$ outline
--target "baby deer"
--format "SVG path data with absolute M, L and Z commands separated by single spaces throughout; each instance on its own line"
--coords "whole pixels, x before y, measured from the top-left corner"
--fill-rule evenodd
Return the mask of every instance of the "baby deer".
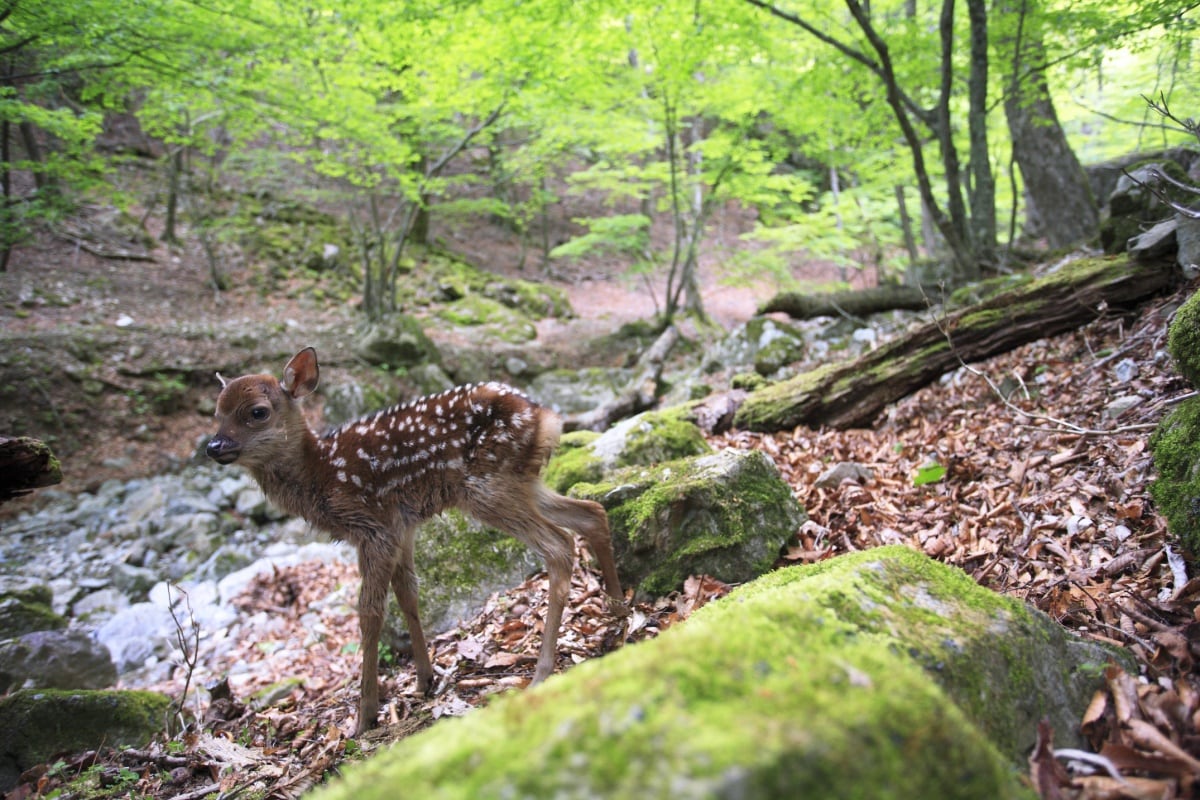
M 247 375 L 225 383 L 217 401 L 218 432 L 207 445 L 207 454 L 219 463 L 244 465 L 274 504 L 357 548 L 362 583 L 358 606 L 363 660 L 357 734 L 375 726 L 379 708 L 378 647 L 389 585 L 395 593 L 410 633 L 419 691 L 430 691 L 433 672 L 419 618 L 414 553 L 414 530 L 423 521 L 449 507 L 457 507 L 486 524 L 504 530 L 537 552 L 545 561 L 549 576 L 549 605 L 533 683 L 545 679 L 554 670 L 557 640 L 574 560 L 572 530 L 581 535 L 598 559 L 613 613 L 627 613 L 616 570 L 606 514 L 598 503 L 561 497 L 543 484 L 539 475 L 557 443 L 562 426 L 558 417 L 512 388 L 496 383 L 472 384 L 379 411 L 318 436 L 308 426 L 297 401 L 316 390 L 319 375 L 315 349 L 302 349 L 284 367 L 282 382 L 267 374 Z

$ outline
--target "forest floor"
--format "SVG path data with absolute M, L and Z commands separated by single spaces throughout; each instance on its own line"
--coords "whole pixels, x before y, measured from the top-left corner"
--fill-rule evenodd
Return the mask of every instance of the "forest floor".
M 713 445 L 759 448 L 773 458 L 811 518 L 778 563 L 807 563 L 882 544 L 902 542 L 961 568 L 985 586 L 1029 602 L 1082 635 L 1126 647 L 1137 658 L 1140 676 L 1114 668 L 1080 726 L 1093 747 L 1129 779 L 1064 777 L 1045 753 L 1032 760 L 1031 778 L 1043 796 L 1197 797 L 1200 790 L 1200 683 L 1197 679 L 1200 579 L 1192 579 L 1146 492 L 1153 475 L 1147 441 L 1155 423 L 1188 392 L 1165 353 L 1166 327 L 1186 288 L 1125 317 L 1103 316 L 1083 330 L 1039 341 L 963 370 L 893 405 L 871 430 L 797 430 L 765 435 L 736 431 L 713 438 Z M 326 604 L 327 644 L 292 649 L 277 678 L 303 674 L 305 680 L 268 708 L 253 710 L 243 702 L 258 686 L 239 687 L 242 696 L 196 708 L 206 722 L 184 736 L 184 753 L 160 744 L 136 753 L 101 755 L 104 769 L 138 771 L 137 796 L 171 798 L 256 786 L 274 797 L 290 797 L 337 772 L 340 763 L 480 703 L 496 691 L 524 685 L 531 676 L 546 581 L 538 575 L 433 642 L 439 679 L 432 698 L 418 697 L 407 661 L 395 665 L 385 681 L 385 727 L 355 743 L 349 739 L 357 690 L 357 655 L 340 644 L 357 640 L 356 620 Z M 197 252 L 159 250 L 153 262 L 100 259 L 60 238 L 40 239 L 20 251 L 0 281 L 0 320 L 6 332 L 46 333 L 83 323 L 167 330 L 182 320 L 237 325 L 246 319 L 292 326 L 350 324 L 352 307 L 318 307 L 285 293 L 268 301 L 248 288 L 214 295 Z M 109 413 L 98 412 L 64 464 L 68 489 L 81 490 L 107 477 L 132 477 L 183 463 L 212 423 L 192 406 L 142 422 L 136 436 L 120 397 Z M 647 639 L 730 587 L 697 575 L 678 593 L 639 606 L 629 622 L 606 616 L 595 576 L 577 569 L 560 649 L 560 667 L 603 654 L 615 642 Z M 544 324 L 540 346 L 562 347 L 566 364 L 580 338 L 654 313 L 645 289 L 593 264 L 590 270 L 556 276 L 575 307 L 577 320 Z M 282 570 L 254 587 L 240 602 L 246 609 L 277 608 L 299 643 L 307 639 L 300 617 L 311 600 L 343 592 L 350 605 L 357 585 L 352 568 L 314 564 Z M 764 287 L 730 288 L 713 279 L 720 265 L 710 261 L 704 270 L 707 310 L 724 326 L 745 320 L 766 297 Z M 831 465 L 844 460 L 864 465 L 872 477 L 821 489 L 815 479 Z M 948 469 L 943 480 L 918 486 L 913 477 L 932 460 Z M 63 409 L 76 401 L 47 383 L 45 401 Z M 244 642 L 245 660 L 271 659 L 255 642 Z M 1135 376 L 1122 383 L 1114 369 L 1124 361 L 1133 364 Z M 198 346 L 190 339 L 162 341 L 163 349 Z M 200 664 L 194 676 L 220 673 L 220 665 Z M 514 274 L 511 259 L 494 258 L 498 271 Z M 1133 403 L 1117 415 L 1110 404 L 1120 397 Z M 182 692 L 183 678 L 159 689 Z M 995 386 L 1016 388 L 1005 402 Z M 78 757 L 80 768 L 97 760 L 92 754 Z M 477 263 L 489 248 L 475 243 Z

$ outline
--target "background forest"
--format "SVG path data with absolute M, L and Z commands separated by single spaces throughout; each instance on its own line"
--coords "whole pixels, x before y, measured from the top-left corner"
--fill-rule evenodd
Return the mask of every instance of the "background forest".
M 1078 163 L 1186 141 L 1187 133 L 1149 106 L 1156 103 L 1186 115 L 1197 102 L 1194 2 L 926 2 L 766 3 L 755 0 L 707 2 L 346 2 L 13 0 L 0 12 L 4 218 L 0 230 L 0 266 L 37 226 L 55 223 L 81 197 L 104 197 L 144 219 L 161 213 L 168 242 L 187 236 L 202 243 L 218 288 L 253 198 L 297 201 L 333 210 L 353 227 L 354 242 L 341 259 L 359 283 L 367 315 L 394 310 L 396 281 L 429 235 L 431 221 L 463 229 L 482 216 L 510 227 L 521 243 L 519 262 L 545 274 L 557 263 L 589 254 L 619 261 L 634 273 L 653 273 L 659 311 L 701 310 L 695 268 L 716 208 L 748 210 L 753 222 L 722 267 L 725 277 L 768 274 L 786 284 L 803 258 L 871 274 L 868 282 L 895 279 L 925 255 L 938 255 L 958 280 L 1008 266 L 1017 247 L 1036 241 L 1058 249 L 1093 237 L 1099 219 Z M 133 160 L 151 168 L 151 181 L 129 182 L 118 167 Z M 576 235 L 551 237 L 551 214 L 567 215 Z

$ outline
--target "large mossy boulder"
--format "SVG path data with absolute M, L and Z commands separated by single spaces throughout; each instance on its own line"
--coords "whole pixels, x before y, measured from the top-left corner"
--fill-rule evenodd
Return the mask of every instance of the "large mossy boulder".
M 415 562 L 420 581 L 419 594 L 422 622 L 427 633 L 436 634 L 448 629 L 461 619 L 475 613 L 493 593 L 510 588 L 544 567 L 535 553 L 511 536 L 482 524 L 453 509 L 427 521 L 418 532 L 415 547 Z M 395 639 L 408 639 L 399 607 L 393 607 L 388 618 Z
M 619 575 L 623 586 L 635 588 L 642 595 L 663 595 L 679 588 L 690 575 L 707 574 L 727 582 L 744 582 L 769 570 L 779 556 L 780 548 L 804 523 L 806 515 L 772 461 L 760 451 L 726 449 L 716 453 L 671 461 L 650 467 L 630 467 L 607 474 L 602 482 L 575 485 L 569 494 L 603 504 L 608 513 Z
M 1167 519 L 1169 528 L 1194 558 L 1200 558 L 1200 398 L 1192 397 L 1182 402 L 1160 422 L 1149 441 L 1158 475 L 1149 489 L 1160 513 Z M 1182 376 L 1194 387 L 1200 387 L 1200 292 L 1194 292 L 1177 311 L 1168 333 L 1168 348 Z
M 95 691 L 23 690 L 0 699 L 0 791 L 6 791 L 16 785 L 20 773 L 62 752 L 77 752 L 102 747 L 143 746 L 157 733 L 164 729 L 170 699 L 158 693 L 141 691 Z
M 1038 718 L 1049 715 L 1058 741 L 1068 741 L 1111 652 L 1073 637 L 1047 617 L 978 586 L 965 574 L 902 547 L 888 547 L 774 572 L 709 605 L 661 636 L 573 668 L 538 687 L 506 696 L 463 718 L 445 721 L 352 769 L 341 780 L 316 795 L 317 800 L 386 798 L 398 791 L 424 798 L 718 798 L 842 797 L 867 798 L 1033 798 L 1021 775 Z
M 621 421 L 602 434 L 583 431 L 566 434 L 562 437 L 559 449 L 543 474 L 546 483 L 557 491 L 564 492 L 577 483 L 602 481 L 608 472 L 627 466 L 646 466 L 691 456 L 710 453 L 712 449 L 698 426 L 690 418 L 687 407 L 679 406 L 664 410 L 646 412 Z

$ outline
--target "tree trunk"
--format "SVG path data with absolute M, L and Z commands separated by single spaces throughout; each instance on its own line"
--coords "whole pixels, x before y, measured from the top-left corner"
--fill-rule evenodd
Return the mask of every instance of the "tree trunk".
M 799 425 L 845 428 L 869 426 L 887 405 L 908 395 L 961 365 L 988 358 L 1032 341 L 1068 331 L 1095 320 L 1105 309 L 1127 308 L 1170 285 L 1173 271 L 1166 265 L 1132 264 L 1126 256 L 1084 260 L 1049 275 L 928 324 L 850 362 L 829 365 L 753 392 L 738 411 L 734 423 L 739 427 L 765 431 L 791 429 Z
M 995 181 L 991 167 L 987 133 L 988 91 L 988 48 L 987 7 L 984 0 L 967 0 L 970 23 L 970 68 L 968 82 L 969 104 L 969 128 L 970 148 L 969 173 L 971 177 L 969 192 L 971 211 L 971 233 L 973 248 L 978 262 L 995 264 L 997 229 L 995 202 Z
M 794 319 L 802 320 L 825 316 L 835 317 L 842 316 L 861 318 L 877 312 L 900 309 L 907 310 L 924 310 L 928 305 L 926 295 L 919 287 L 899 286 L 880 286 L 853 291 L 818 294 L 808 294 L 789 292 L 779 293 L 760 308 L 758 314 L 782 312 Z
M 1016 37 L 1011 43 L 1013 54 L 1009 86 L 1004 105 L 1012 141 L 1013 153 L 1024 181 L 1026 201 L 1026 234 L 1035 238 L 1045 237 L 1049 246 L 1056 249 L 1073 246 L 1097 237 L 1099 228 L 1099 212 L 1085 173 L 1067 141 L 1056 114 L 1044 73 L 1045 55 L 1041 34 L 1023 2 Z

